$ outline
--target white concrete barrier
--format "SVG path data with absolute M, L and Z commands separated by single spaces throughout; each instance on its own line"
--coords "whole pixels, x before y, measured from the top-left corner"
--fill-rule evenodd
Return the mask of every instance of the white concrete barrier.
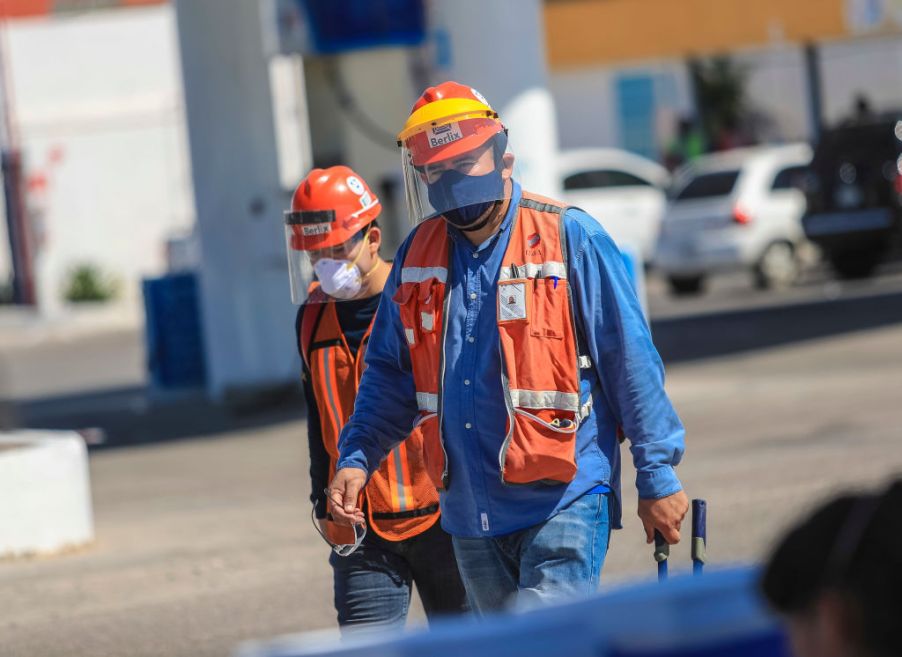
M 51 553 L 65 548 L 78 546 L 93 540 L 93 517 L 86 446 L 81 436 L 74 432 L 50 431 L 18 431 L 0 434 L 0 557 Z

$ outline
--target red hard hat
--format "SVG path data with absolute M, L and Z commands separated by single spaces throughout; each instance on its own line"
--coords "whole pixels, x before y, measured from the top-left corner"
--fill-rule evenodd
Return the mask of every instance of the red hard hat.
M 451 158 L 479 147 L 504 129 L 497 115 L 483 96 L 472 87 L 452 81 L 446 81 L 436 86 L 427 88 L 414 104 L 407 122 L 399 137 L 410 152 L 413 165 L 419 166 Z
M 344 243 L 377 218 L 381 211 L 381 203 L 363 179 L 347 166 L 334 166 L 327 169 L 313 169 L 295 190 L 291 202 L 291 208 L 286 214 L 286 224 L 290 226 L 292 231 L 290 246 L 294 250 L 308 251 L 337 246 Z
M 453 81 L 445 81 L 436 86 L 427 88 L 421 95 L 414 104 L 411 110 L 411 114 L 425 105 L 439 100 L 448 99 L 470 99 L 475 100 L 489 107 L 489 104 L 484 96 L 473 88 L 463 84 Z

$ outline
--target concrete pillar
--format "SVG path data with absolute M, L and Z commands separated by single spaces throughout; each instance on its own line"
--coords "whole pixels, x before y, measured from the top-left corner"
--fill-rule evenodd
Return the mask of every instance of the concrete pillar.
M 525 189 L 554 197 L 559 195 L 559 182 L 555 173 L 554 160 L 558 147 L 554 102 L 548 87 L 548 74 L 541 0 L 432 0 L 428 5 L 430 26 L 435 55 L 433 83 L 450 79 L 473 86 L 487 98 L 509 129 L 511 147 L 517 159 L 517 174 Z
M 176 7 L 198 228 L 201 244 L 202 267 L 200 285 L 209 393 L 219 399 L 226 392 L 288 381 L 297 377 L 298 367 L 293 331 L 294 307 L 290 304 L 282 220 L 288 197 L 280 188 L 275 131 L 267 57 L 264 53 L 260 3 L 247 0 L 177 0 Z

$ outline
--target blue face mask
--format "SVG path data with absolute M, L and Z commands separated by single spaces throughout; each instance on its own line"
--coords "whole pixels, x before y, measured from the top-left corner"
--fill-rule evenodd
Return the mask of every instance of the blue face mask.
M 500 170 L 496 170 L 480 176 L 470 176 L 454 170 L 446 170 L 435 182 L 428 185 L 428 196 L 430 204 L 454 226 L 465 229 L 472 226 L 492 205 L 503 198 L 504 184 Z

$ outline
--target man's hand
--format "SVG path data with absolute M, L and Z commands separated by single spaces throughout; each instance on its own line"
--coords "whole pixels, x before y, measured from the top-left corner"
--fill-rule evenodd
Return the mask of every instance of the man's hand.
M 669 496 L 658 499 L 639 499 L 638 513 L 646 533 L 647 543 L 651 544 L 654 540 L 654 529 L 659 530 L 668 544 L 677 544 L 680 540 L 680 532 L 681 524 L 689 508 L 689 503 L 686 495 L 682 490 Z
M 357 505 L 360 493 L 366 484 L 367 474 L 362 468 L 343 468 L 337 471 L 328 489 L 328 494 L 331 505 L 331 511 L 333 518 L 337 524 L 348 526 L 366 524 L 363 512 Z

